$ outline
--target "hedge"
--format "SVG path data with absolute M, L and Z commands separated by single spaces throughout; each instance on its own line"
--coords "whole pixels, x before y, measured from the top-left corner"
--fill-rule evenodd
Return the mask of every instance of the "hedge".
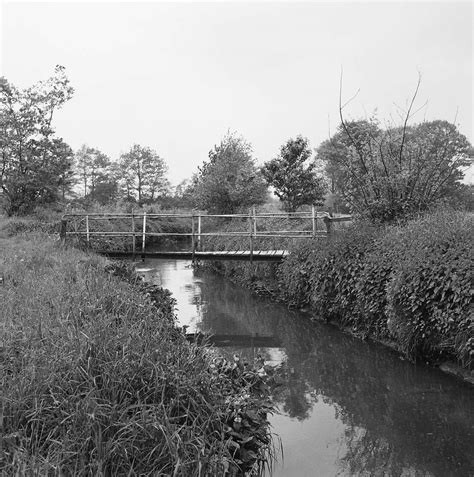
M 278 274 L 281 298 L 291 306 L 311 306 L 316 317 L 335 322 L 367 337 L 394 341 L 399 350 L 413 360 L 420 359 L 437 360 L 454 357 L 466 368 L 472 368 L 474 353 L 473 296 L 472 275 L 473 266 L 472 239 L 474 228 L 474 217 L 470 214 L 448 210 L 441 210 L 403 225 L 376 227 L 358 223 L 333 238 L 294 246 L 289 256 L 280 267 Z

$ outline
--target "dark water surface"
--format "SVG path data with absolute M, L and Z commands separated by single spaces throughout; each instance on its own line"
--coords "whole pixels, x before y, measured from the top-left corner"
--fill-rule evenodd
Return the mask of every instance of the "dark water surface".
M 250 358 L 260 353 L 270 363 L 284 365 L 286 385 L 281 388 L 276 397 L 279 413 L 271 418 L 273 430 L 282 440 L 284 456 L 275 466 L 273 476 L 303 477 L 310 476 L 474 476 L 474 388 L 427 366 L 411 364 L 384 347 L 353 338 L 328 325 L 310 322 L 306 314 L 290 311 L 282 306 L 254 296 L 217 275 L 192 271 L 190 262 L 170 260 L 149 260 L 138 266 L 148 279 L 171 290 L 177 301 L 177 313 L 180 324 L 189 326 L 188 331 L 210 331 L 219 335 L 248 335 L 247 347 L 224 347 L 225 352 L 239 353 Z M 255 335 L 273 338 L 273 347 L 259 348 L 255 346 Z

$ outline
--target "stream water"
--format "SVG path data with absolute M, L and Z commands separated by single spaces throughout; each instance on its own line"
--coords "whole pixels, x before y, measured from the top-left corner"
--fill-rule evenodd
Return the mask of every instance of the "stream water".
M 275 465 L 271 475 L 275 477 L 386 476 L 474 476 L 474 390 L 471 386 L 428 366 L 409 363 L 393 352 L 377 344 L 364 342 L 343 333 L 329 325 L 311 322 L 306 314 L 289 310 L 283 306 L 258 297 L 215 274 L 193 271 L 190 262 L 175 260 L 148 260 L 138 266 L 147 279 L 170 290 L 177 301 L 177 314 L 180 325 L 189 325 L 188 332 L 208 331 L 229 337 L 223 353 L 238 353 L 249 358 L 260 355 L 271 364 L 283 364 L 285 371 L 285 383 L 275 396 L 279 412 L 271 417 L 272 431 L 280 437 L 284 455 Z M 259 339 L 266 339 L 262 348 Z

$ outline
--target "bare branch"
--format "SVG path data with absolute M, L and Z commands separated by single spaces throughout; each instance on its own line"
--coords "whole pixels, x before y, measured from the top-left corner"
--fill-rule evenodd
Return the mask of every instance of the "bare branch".
M 459 106 L 456 107 L 456 112 L 454 117 L 453 124 L 456 125 L 457 118 L 459 110 Z
M 422 106 L 412 113 L 410 114 L 409 118 L 413 117 L 416 114 L 421 110 L 427 106 L 428 104 L 428 99 Z
M 360 87 L 355 94 L 348 100 L 343 104 L 345 105 L 342 105 L 342 110 L 346 106 L 356 98 L 360 91 Z
M 412 98 L 408 109 L 403 127 L 402 138 L 399 155 L 399 161 L 400 167 L 402 162 L 403 149 L 405 141 L 406 135 L 407 125 L 415 99 L 416 99 L 421 81 L 421 75 L 419 72 L 418 77 L 418 79 L 416 88 Z
M 362 152 L 361 152 L 359 147 L 350 133 L 344 120 L 342 112 L 343 108 L 342 103 L 342 94 L 343 74 L 342 67 L 341 70 L 340 80 L 339 103 L 339 113 L 342 125 L 344 130 L 348 136 L 351 142 L 355 148 L 359 157 L 361 163 L 364 170 L 365 174 L 368 174 L 368 170 L 365 163 Z M 347 102 L 344 104 L 346 105 L 349 103 Z

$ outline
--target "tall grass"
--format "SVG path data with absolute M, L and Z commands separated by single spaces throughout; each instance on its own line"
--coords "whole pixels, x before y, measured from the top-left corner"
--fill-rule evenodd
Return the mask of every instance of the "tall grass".
M 123 266 L 112 266 L 100 257 L 69 248 L 65 249 L 44 235 L 39 234 L 33 237 L 17 237 L 13 240 L 2 239 L 0 270 L 5 282 L 0 288 L 0 312 L 1 436 L 0 471 L 3 475 L 169 475 L 179 476 L 208 475 L 244 475 L 259 475 L 270 458 L 272 446 L 266 416 L 271 410 L 267 382 L 249 364 L 221 359 L 212 349 L 188 343 L 174 321 L 172 300 L 167 292 L 143 284 Z

